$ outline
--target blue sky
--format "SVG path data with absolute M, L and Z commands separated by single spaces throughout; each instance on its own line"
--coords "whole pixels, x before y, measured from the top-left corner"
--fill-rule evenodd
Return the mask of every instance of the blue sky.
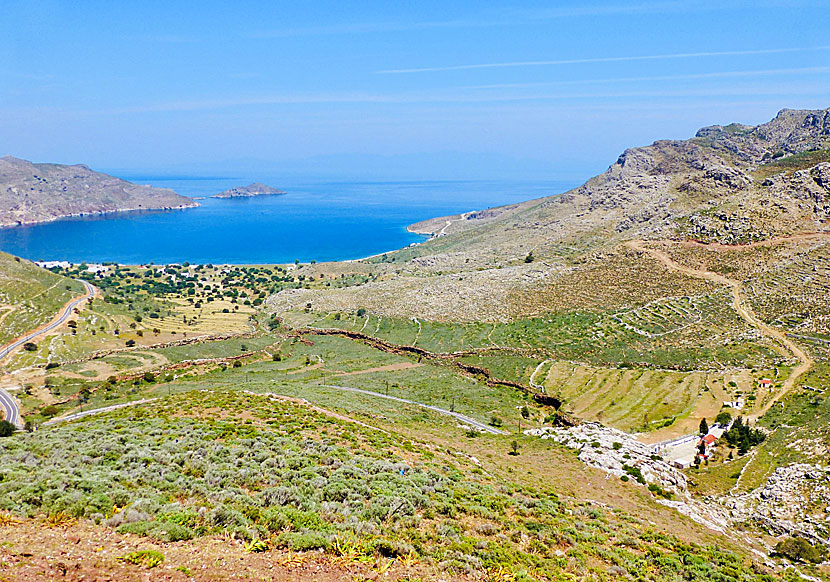
M 703 125 L 736 122 L 755 124 L 771 118 L 781 108 L 830 108 L 830 1 L 701 1 L 520 2 L 217 2 L 5 1 L 0 26 L 0 152 L 35 160 L 90 164 L 94 168 L 165 171 L 219 171 L 237 166 L 346 177 L 461 178 L 477 177 L 586 178 L 608 166 L 624 148 L 664 138 L 687 138 Z

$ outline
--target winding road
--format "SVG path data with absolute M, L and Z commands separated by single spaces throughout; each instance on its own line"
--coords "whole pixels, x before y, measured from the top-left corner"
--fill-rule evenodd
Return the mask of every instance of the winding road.
M 79 419 L 88 416 L 102 413 L 127 407 L 136 406 L 156 401 L 158 398 L 148 398 L 110 406 L 72 413 L 62 417 L 50 419 L 42 424 L 42 426 L 47 426 Z
M 81 281 L 85 289 L 85 294 L 69 301 L 53 319 L 47 324 L 27 333 L 23 336 L 0 348 L 0 360 L 5 358 L 22 345 L 55 329 L 68 320 L 77 306 L 84 301 L 94 297 L 97 288 L 85 281 Z M 19 426 L 22 422 L 18 405 L 13 396 L 4 390 L 0 388 L 0 406 L 4 411 L 5 419 Z
M 355 388 L 336 385 L 321 384 L 322 387 L 330 388 L 368 395 L 417 406 L 433 411 L 446 416 L 451 416 L 467 424 L 491 434 L 502 435 L 509 434 L 506 432 L 495 428 L 462 414 L 437 407 L 393 396 L 386 395 L 381 393 Z
M 20 416 L 19 409 L 15 400 L 11 394 L 0 388 L 0 406 L 4 411 L 4 419 L 16 425 L 20 425 Z

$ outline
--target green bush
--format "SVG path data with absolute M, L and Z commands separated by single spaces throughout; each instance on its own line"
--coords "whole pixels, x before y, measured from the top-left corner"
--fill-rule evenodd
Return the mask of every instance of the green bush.
M 0 437 L 7 437 L 12 435 L 16 430 L 16 426 L 12 423 L 6 420 L 0 420 Z
M 307 551 L 319 549 L 327 550 L 330 546 L 329 538 L 324 533 L 311 531 L 304 533 L 288 532 L 282 533 L 275 539 L 275 545 L 278 547 L 288 548 L 297 551 Z
M 796 562 L 803 562 L 818 563 L 824 560 L 827 551 L 823 548 L 814 546 L 808 541 L 802 538 L 790 537 L 778 543 L 775 547 L 775 553 L 785 557 L 790 560 Z

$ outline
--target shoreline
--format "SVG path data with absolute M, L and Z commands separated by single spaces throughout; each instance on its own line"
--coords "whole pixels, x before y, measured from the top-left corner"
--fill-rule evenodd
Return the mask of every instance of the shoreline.
M 143 207 L 139 208 L 124 208 L 109 210 L 97 210 L 66 214 L 56 216 L 42 219 L 34 220 L 15 221 L 14 223 L 0 223 L 0 229 L 14 228 L 18 227 L 33 226 L 49 223 L 69 218 L 78 218 L 90 216 L 102 216 L 110 214 L 137 212 L 158 212 L 176 210 L 186 210 L 202 206 L 194 199 L 193 204 L 147 208 Z

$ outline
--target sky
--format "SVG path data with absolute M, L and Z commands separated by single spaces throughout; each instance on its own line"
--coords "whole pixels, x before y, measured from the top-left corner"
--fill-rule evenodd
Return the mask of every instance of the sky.
M 703 125 L 766 122 L 782 108 L 830 108 L 830 1 L 815 0 L 499 2 L 478 1 L 271 1 L 127 2 L 4 0 L 0 25 L 0 155 L 133 172 L 220 174 L 241 167 L 305 175 L 367 179 L 586 178 L 608 167 L 624 149 L 662 139 L 686 139 Z

